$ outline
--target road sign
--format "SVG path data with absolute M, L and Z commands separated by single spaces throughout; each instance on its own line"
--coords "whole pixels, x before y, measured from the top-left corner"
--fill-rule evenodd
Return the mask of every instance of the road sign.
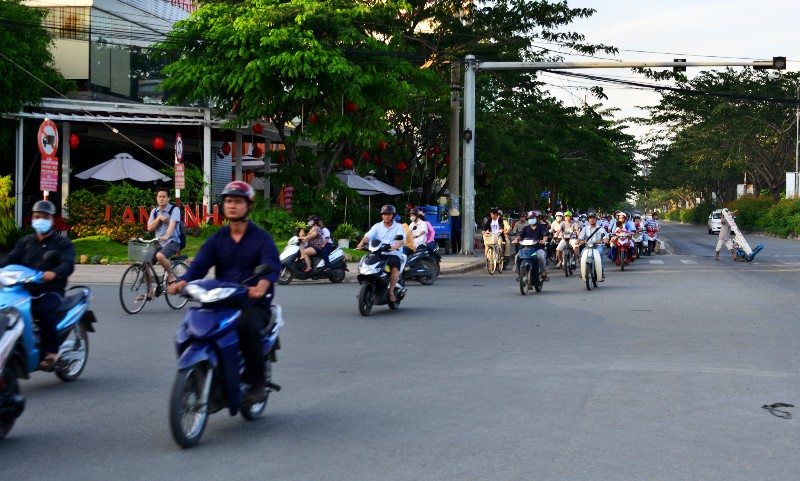
M 175 143 L 175 153 L 176 163 L 183 163 L 183 143 L 181 134 L 177 132 Z
M 58 130 L 55 124 L 50 120 L 44 120 L 38 129 L 37 144 L 43 158 L 51 158 L 55 156 L 58 146 L 59 141 L 58 134 Z

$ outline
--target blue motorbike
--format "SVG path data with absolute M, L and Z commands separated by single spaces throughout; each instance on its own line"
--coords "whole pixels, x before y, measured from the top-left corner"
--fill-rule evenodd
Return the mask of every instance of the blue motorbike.
M 200 303 L 201 307 L 193 307 L 189 309 L 175 338 L 178 357 L 178 370 L 172 389 L 169 412 L 170 427 L 174 439 L 181 447 L 188 448 L 198 443 L 204 431 L 209 414 L 217 412 L 227 407 L 231 416 L 235 416 L 239 411 L 246 420 L 254 420 L 263 416 L 270 391 L 280 391 L 280 387 L 272 382 L 272 363 L 277 361 L 276 351 L 280 348 L 279 332 L 283 323 L 281 306 L 271 305 L 271 319 L 262 331 L 265 374 L 266 397 L 263 402 L 243 405 L 242 400 L 249 386 L 240 381 L 245 362 L 240 354 L 237 330 L 242 305 L 247 299 L 247 287 L 211 279 L 189 282 L 184 289 L 182 295 Z M 263 276 L 271 271 L 268 265 L 255 268 L 254 277 Z
M 6 435 L 24 409 L 25 399 L 19 394 L 18 378 L 28 379 L 31 373 L 37 371 L 44 354 L 39 348 L 40 332 L 37 320 L 33 319 L 31 311 L 32 295 L 23 287 L 28 284 L 41 283 L 44 272 L 19 265 L 10 265 L 0 269 L 0 325 L 2 332 L 0 339 L 0 439 Z M 89 310 L 91 295 L 89 288 L 84 286 L 74 286 L 67 291 L 64 299 L 57 309 L 58 316 L 57 335 L 60 356 L 53 370 L 61 380 L 67 382 L 76 380 L 84 370 L 89 354 L 88 332 L 94 332 L 95 315 Z

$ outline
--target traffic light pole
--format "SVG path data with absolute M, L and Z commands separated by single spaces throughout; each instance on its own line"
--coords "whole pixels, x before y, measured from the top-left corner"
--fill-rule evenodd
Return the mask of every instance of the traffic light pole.
M 478 62 L 473 54 L 465 57 L 464 90 L 464 114 L 462 192 L 463 198 L 461 255 L 474 255 L 474 232 L 471 225 L 475 221 L 474 188 L 474 171 L 476 135 L 475 122 L 475 77 L 478 71 L 489 70 L 551 70 L 607 68 L 673 68 L 682 70 L 686 67 L 726 67 L 745 66 L 757 69 L 786 69 L 786 57 L 775 57 L 770 61 L 738 62 L 686 62 L 682 60 L 670 62 L 615 62 L 611 61 L 593 62 Z M 451 158 L 451 164 L 455 160 Z

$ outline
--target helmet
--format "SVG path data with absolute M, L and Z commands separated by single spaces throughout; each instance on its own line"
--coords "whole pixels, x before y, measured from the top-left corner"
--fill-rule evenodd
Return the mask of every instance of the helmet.
M 418 216 L 423 215 L 424 218 L 424 215 L 420 209 L 416 208 L 412 208 L 409 214 L 409 215 L 413 215 Z
M 566 211 L 564 214 L 565 218 L 567 216 L 572 217 L 572 212 L 570 211 Z
M 309 216 L 307 220 L 310 221 L 315 221 L 315 222 L 319 220 L 319 217 L 316 215 L 311 214 L 313 215 Z
M 559 211 L 557 212 L 556 212 L 555 216 L 557 217 L 561 216 L 562 217 L 564 216 L 563 212 Z
M 40 212 L 55 216 L 56 210 L 55 205 L 51 202 L 47 200 L 40 200 L 35 203 L 32 209 L 32 213 Z
M 226 185 L 220 195 L 223 200 L 224 200 L 226 196 L 238 196 L 245 197 L 251 204 L 254 200 L 254 190 L 247 182 L 241 181 L 232 181 Z
M 383 214 L 396 214 L 396 210 L 394 206 L 389 204 L 382 206 L 380 213 Z
M 589 211 L 586 216 L 588 220 L 588 218 L 593 218 L 591 217 L 597 218 L 597 214 L 593 211 Z
M 539 214 L 539 212 L 537 211 L 529 211 L 527 214 L 527 219 L 534 219 L 538 218 Z
M 501 216 L 503 215 L 503 211 L 500 209 L 498 209 L 497 212 L 497 214 Z

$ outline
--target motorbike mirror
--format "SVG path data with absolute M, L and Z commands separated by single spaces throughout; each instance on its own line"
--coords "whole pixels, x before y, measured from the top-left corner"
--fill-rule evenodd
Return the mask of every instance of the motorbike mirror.
M 273 272 L 273 269 L 271 265 L 267 264 L 261 264 L 256 267 L 253 272 L 253 276 L 256 277 L 261 277 L 269 274 Z
M 399 240 L 403 240 L 403 236 L 402 235 L 398 235 L 393 239 L 397 241 Z
M 57 260 L 58 260 L 59 256 L 58 252 L 50 250 L 45 253 L 44 253 L 42 261 L 45 262 L 51 262 Z

